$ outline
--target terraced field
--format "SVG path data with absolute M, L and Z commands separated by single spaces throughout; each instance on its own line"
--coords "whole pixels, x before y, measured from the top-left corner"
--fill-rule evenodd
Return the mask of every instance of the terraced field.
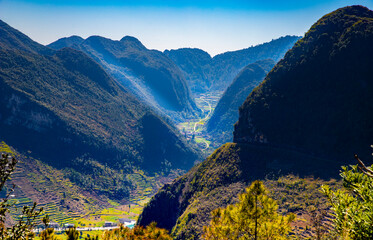
M 136 183 L 136 187 L 133 192 L 132 196 L 126 203 L 120 202 L 116 202 L 112 200 L 108 200 L 106 205 L 91 205 L 87 203 L 83 206 L 83 208 L 76 211 L 63 205 L 63 199 L 57 198 L 52 198 L 46 195 L 46 198 L 39 202 L 37 208 L 43 207 L 44 210 L 42 215 L 37 219 L 40 224 L 42 219 L 46 215 L 48 215 L 51 221 L 62 225 L 68 223 L 72 223 L 79 227 L 102 227 L 106 221 L 117 222 L 119 218 L 126 218 L 136 220 L 141 212 L 144 206 L 150 199 L 163 182 L 168 182 L 182 173 L 172 173 L 174 176 L 162 177 L 164 176 L 148 177 L 142 172 L 140 171 L 128 176 L 129 179 Z M 34 200 L 28 197 L 23 197 L 25 194 L 16 188 L 16 197 L 11 201 L 15 204 L 11 211 L 11 215 L 14 221 L 19 221 L 23 206 L 33 206 Z M 17 182 L 21 179 L 26 177 L 19 169 L 14 176 L 13 181 Z M 31 178 L 31 182 L 37 182 L 35 178 L 34 174 L 27 174 L 27 178 Z M 63 189 L 56 189 L 55 195 L 64 195 Z M 39 181 L 46 185 L 38 189 L 43 192 L 43 188 L 49 185 L 47 181 Z M 29 195 L 37 196 L 39 200 L 41 199 L 40 195 L 33 193 Z M 47 202 L 46 199 L 53 199 Z M 24 179 L 21 181 L 26 182 Z M 75 200 L 81 200 L 76 198 Z
M 68 223 L 72 223 L 77 216 L 73 214 L 67 214 L 62 212 L 59 208 L 58 203 L 52 202 L 45 204 L 39 204 L 37 205 L 37 209 L 42 208 L 44 209 L 43 213 L 37 218 L 38 223 L 42 224 L 41 223 L 42 218 L 46 215 L 48 215 L 51 221 L 59 223 L 60 225 Z M 32 199 L 28 198 L 20 198 L 18 199 L 13 199 L 14 206 L 11 210 L 11 216 L 12 214 L 14 220 L 16 221 L 20 220 L 20 218 L 22 211 L 23 207 L 26 206 L 32 207 L 34 202 Z
M 170 173 L 166 176 L 162 175 L 157 175 L 150 177 L 141 171 L 136 171 L 132 174 L 127 175 L 127 180 L 130 180 L 134 186 L 129 198 L 120 202 L 104 197 L 85 192 L 72 183 L 68 178 L 66 178 L 63 171 L 58 170 L 32 158 L 26 157 L 15 152 L 8 146 L 4 142 L 0 142 L 0 152 L 13 154 L 19 161 L 15 171 L 12 176 L 12 180 L 6 185 L 9 190 L 14 183 L 16 185 L 12 200 L 14 207 L 10 211 L 13 222 L 19 220 L 23 206 L 32 206 L 34 202 L 38 203 L 37 209 L 43 207 L 44 211 L 38 220 L 40 221 L 45 215 L 49 216 L 51 221 L 61 224 L 70 223 L 74 224 L 79 227 L 93 226 L 98 227 L 103 226 L 105 221 L 117 222 L 119 218 L 126 218 L 136 220 L 144 206 L 160 187 L 181 175 L 183 171 L 175 171 Z

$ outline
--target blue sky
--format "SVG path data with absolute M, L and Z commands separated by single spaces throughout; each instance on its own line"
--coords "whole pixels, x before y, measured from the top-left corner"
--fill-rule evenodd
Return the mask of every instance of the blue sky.
M 43 44 L 47 44 L 59 38 L 72 35 L 78 35 L 84 38 L 93 35 L 99 35 L 113 39 L 119 39 L 126 35 L 137 37 L 148 48 L 161 50 L 185 47 L 195 47 L 203 49 L 213 55 L 223 52 L 245 48 L 286 35 L 303 35 L 313 23 L 323 15 L 340 7 L 356 4 L 364 5 L 373 10 L 373 0 L 285 0 L 281 1 L 269 0 L 191 0 L 187 1 L 181 0 L 56 0 L 0 0 L 0 19 L 26 34 L 36 41 Z

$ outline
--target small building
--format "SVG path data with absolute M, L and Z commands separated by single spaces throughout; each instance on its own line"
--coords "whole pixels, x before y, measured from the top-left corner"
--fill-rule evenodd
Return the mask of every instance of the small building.
M 112 222 L 105 222 L 104 225 L 104 227 L 112 227 L 116 226 L 116 224 Z
M 68 228 L 72 228 L 76 225 L 68 223 L 63 225 L 65 226 L 63 227 Z
M 128 219 L 124 218 L 120 218 L 122 219 L 119 219 L 119 222 L 125 226 L 131 228 L 133 228 L 135 226 L 136 222 L 135 220 Z
M 55 222 L 50 222 L 48 225 L 48 228 L 52 228 L 57 229 L 61 226 L 57 223 Z
M 133 220 L 125 218 L 120 218 L 119 221 L 120 224 L 125 224 L 123 225 L 130 224 Z

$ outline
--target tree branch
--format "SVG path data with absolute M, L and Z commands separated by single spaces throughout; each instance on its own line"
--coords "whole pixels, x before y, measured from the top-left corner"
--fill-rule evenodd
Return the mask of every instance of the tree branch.
M 355 158 L 358 162 L 359 165 L 358 166 L 359 169 L 365 174 L 370 177 L 373 177 L 373 171 L 366 167 L 364 163 L 359 159 L 358 155 L 355 154 Z

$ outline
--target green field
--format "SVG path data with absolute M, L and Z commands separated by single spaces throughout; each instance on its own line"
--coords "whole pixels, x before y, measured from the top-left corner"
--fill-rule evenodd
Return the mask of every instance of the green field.
M 187 139 L 189 141 L 194 144 L 207 155 L 211 153 L 214 149 L 210 146 L 211 142 L 205 130 L 205 124 L 210 118 L 223 92 L 214 92 L 212 93 L 201 94 L 195 97 L 195 101 L 197 105 L 203 112 L 202 117 L 197 119 L 189 119 L 185 122 L 180 123 L 176 126 L 180 131 Z

